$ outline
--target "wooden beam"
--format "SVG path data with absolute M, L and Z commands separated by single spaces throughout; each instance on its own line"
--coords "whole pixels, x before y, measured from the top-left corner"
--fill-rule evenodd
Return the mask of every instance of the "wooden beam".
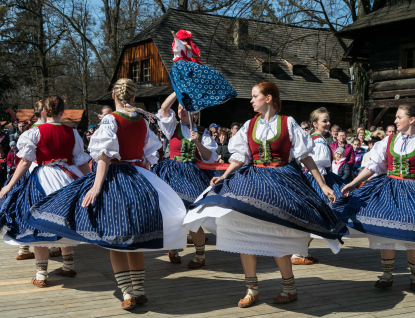
M 367 126 L 367 130 L 370 130 L 371 125 L 372 126 L 374 114 L 374 109 L 372 108 L 370 109 L 368 109 L 368 117 Z
M 399 70 L 399 69 L 380 71 L 374 71 L 372 75 L 371 76 L 371 80 L 374 82 L 383 81 L 387 80 L 400 79 L 415 78 L 415 69 L 411 68 L 413 69 L 403 69 Z
M 384 107 L 375 119 L 372 125 L 375 126 L 377 126 L 381 120 L 390 108 L 391 107 Z
M 401 90 L 385 91 L 376 91 L 378 92 L 369 91 L 369 98 L 372 99 L 382 99 L 395 98 L 396 95 L 399 95 L 401 97 L 410 97 L 415 96 L 415 89 L 409 89 L 405 90 Z
M 415 98 L 410 98 L 406 99 L 386 100 L 366 101 L 364 105 L 368 108 L 366 109 L 383 108 L 388 107 L 392 108 L 396 108 L 403 104 L 410 104 L 415 105 Z
M 373 91 L 387 91 L 394 90 L 413 89 L 415 86 L 415 78 L 411 78 L 409 79 L 403 79 L 384 81 L 380 82 L 376 82 L 372 84 L 373 88 Z

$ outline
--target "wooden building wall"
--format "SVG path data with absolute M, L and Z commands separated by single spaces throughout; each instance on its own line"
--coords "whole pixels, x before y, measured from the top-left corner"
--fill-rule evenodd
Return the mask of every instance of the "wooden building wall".
M 372 38 L 370 62 L 370 73 L 368 99 L 366 105 L 368 109 L 369 125 L 377 125 L 381 124 L 381 120 L 387 116 L 388 120 L 384 124 L 391 124 L 392 114 L 396 113 L 396 107 L 405 102 L 415 103 L 415 68 L 402 69 L 402 48 L 407 45 L 415 43 L 415 33 L 412 28 L 401 25 L 399 28 L 392 28 L 387 32 L 380 32 Z
M 140 61 L 150 59 L 150 84 L 157 84 L 154 86 L 165 84 L 169 84 L 170 80 L 168 74 L 161 58 L 153 41 L 152 40 L 130 46 L 126 46 L 120 59 L 117 68 L 115 81 L 121 78 L 132 78 L 131 69 L 131 64 Z

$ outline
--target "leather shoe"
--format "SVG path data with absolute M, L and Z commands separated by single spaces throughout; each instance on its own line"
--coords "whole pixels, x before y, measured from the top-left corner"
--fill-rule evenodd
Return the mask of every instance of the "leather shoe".
M 293 301 L 297 300 L 297 293 L 293 294 L 289 294 L 283 293 L 287 295 L 282 295 L 282 293 L 278 294 L 274 300 L 274 303 L 280 304 L 284 304 L 293 302 Z
M 196 258 L 192 260 L 187 264 L 187 265 L 189 269 L 196 269 L 201 267 L 205 265 L 205 260 L 203 259 Z
M 388 288 L 392 286 L 393 282 L 393 280 L 389 281 L 382 280 L 378 280 L 377 282 L 376 280 L 374 287 L 377 288 L 383 289 L 384 288 Z
M 59 268 L 57 269 L 53 272 L 57 275 L 69 277 L 75 277 L 77 274 L 77 272 L 73 270 L 66 271 L 62 269 L 64 268 Z
M 319 259 L 310 255 L 309 255 L 305 258 L 308 260 L 312 261 L 314 263 L 318 263 L 319 261 Z
M 137 305 L 138 304 L 142 304 L 148 302 L 148 297 L 147 299 L 146 295 L 142 295 L 134 297 L 134 299 Z
M 291 263 L 294 265 L 312 265 L 313 263 L 313 261 L 308 259 L 304 257 L 300 258 L 291 258 Z
M 16 259 L 16 260 L 20 260 L 31 259 L 35 258 L 35 256 L 33 252 L 30 252 L 30 253 L 19 255 L 21 254 L 17 254 Z
M 129 298 L 131 299 L 126 299 L 122 302 L 121 307 L 123 310 L 127 310 L 132 309 L 136 306 L 136 302 L 134 298 Z
M 259 299 L 259 294 L 258 294 L 255 296 L 254 296 L 250 294 L 245 294 L 242 299 L 239 300 L 238 305 L 239 308 L 245 308 L 250 306 L 254 303 Z
M 40 288 L 46 287 L 47 285 L 47 280 L 37 280 L 36 278 L 32 278 L 31 283 L 36 286 Z
M 181 256 L 177 253 L 168 253 L 169 259 L 171 263 L 180 264 L 181 262 Z
M 411 291 L 415 291 L 415 282 L 411 282 L 410 285 L 410 289 Z

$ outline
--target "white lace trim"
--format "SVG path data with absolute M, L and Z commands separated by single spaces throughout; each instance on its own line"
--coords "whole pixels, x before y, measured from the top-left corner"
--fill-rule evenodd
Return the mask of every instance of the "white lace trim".
M 362 216 L 357 215 L 356 217 L 358 221 L 359 221 L 364 224 L 366 224 L 384 227 L 389 228 L 398 229 L 402 230 L 415 231 L 415 224 L 413 223 L 409 223 L 405 222 L 388 220 L 377 218 L 368 217 Z
M 88 231 L 77 231 L 76 233 L 89 240 L 100 241 L 105 242 L 109 244 L 117 244 L 115 245 L 124 244 L 128 244 L 130 245 L 136 243 L 140 243 L 159 238 L 163 238 L 163 230 L 157 231 L 140 235 L 128 236 L 115 236 L 117 235 L 109 236 L 99 236 L 96 232 Z
M 372 249 L 376 249 L 395 250 L 415 250 L 415 243 L 380 243 L 370 242 L 370 248 Z
M 185 200 L 189 202 L 194 202 L 195 200 L 195 199 L 191 197 L 181 193 L 177 193 L 179 197 L 183 200 Z
M 56 215 L 51 213 L 45 212 L 39 213 L 36 209 L 32 208 L 30 210 L 31 214 L 34 219 L 40 219 L 48 221 L 59 225 L 66 226 L 67 224 L 67 222 L 65 218 L 61 216 Z
M 26 231 L 16 236 L 16 240 L 18 240 L 27 236 L 30 236 L 34 234 L 34 230 L 26 230 Z M 37 235 L 37 237 L 55 237 L 56 235 L 51 233 L 39 232 Z
M 281 219 L 313 231 L 321 233 L 327 233 L 327 230 L 313 223 L 300 222 L 299 220 L 291 216 L 286 213 L 281 209 L 275 206 L 254 198 L 246 196 L 237 196 L 230 192 L 223 195 L 225 197 L 230 197 L 234 199 L 238 200 L 274 215 Z M 344 223 L 340 222 L 336 226 L 335 231 L 338 231 L 344 227 Z M 215 193 L 209 191 L 208 196 L 213 195 L 218 195 Z

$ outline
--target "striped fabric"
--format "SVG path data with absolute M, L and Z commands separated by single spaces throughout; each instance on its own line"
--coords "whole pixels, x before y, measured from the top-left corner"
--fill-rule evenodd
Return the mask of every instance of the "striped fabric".
M 46 195 L 38 180 L 36 172 L 38 168 L 37 166 L 33 171 L 25 180 L 20 187 L 14 187 L 16 188 L 10 196 L 7 202 L 4 203 L 2 209 L 4 209 L 5 221 L 3 225 L 6 225 L 9 229 L 6 234 L 11 238 L 23 244 L 26 243 L 50 241 L 56 241 L 61 238 L 51 233 L 39 231 L 28 224 L 26 220 L 28 214 L 31 206 L 43 199 Z
M 340 216 L 346 222 L 348 226 L 365 233 L 377 236 L 399 240 L 415 242 L 415 181 L 409 180 L 401 180 L 390 178 L 385 175 L 381 175 L 372 179 L 366 183 L 360 188 L 352 192 L 349 197 L 339 201 L 339 207 L 342 203 L 345 207 Z
M 67 186 L 51 194 L 33 207 L 27 221 L 32 225 L 39 229 L 57 234 L 70 239 L 96 244 L 105 247 L 121 250 L 132 250 L 142 248 L 163 248 L 163 225 L 159 202 L 158 193 L 147 179 L 131 165 L 125 164 L 123 165 L 110 165 L 102 190 L 96 199 L 93 205 L 85 208 L 81 206 L 82 200 L 95 181 L 95 173 L 88 174 Z
M 324 179 L 327 185 L 332 189 L 333 189 L 337 197 L 337 198 L 341 198 L 341 190 L 347 183 L 341 178 L 337 175 L 332 172 L 328 172 L 325 176 L 324 174 Z M 318 194 L 325 202 L 327 204 L 332 207 L 332 204 L 328 199 L 321 189 L 321 188 L 313 176 L 308 172 L 304 173 L 304 174 L 310 183 L 313 188 Z
M 195 163 L 185 163 L 180 161 L 167 159 L 169 160 L 164 160 L 152 167 L 151 171 L 167 183 L 179 196 L 184 202 L 186 209 L 188 209 L 189 205 L 193 203 L 196 199 L 210 184 L 210 180 L 217 175 L 217 172 L 198 168 Z
M 296 163 L 293 161 L 282 167 L 278 168 L 262 168 L 251 165 L 240 169 L 226 178 L 223 183 L 217 185 L 201 200 L 189 207 L 194 208 L 202 204 L 218 206 L 234 210 L 260 220 L 278 224 L 295 229 L 315 234 L 330 239 L 339 239 L 348 232 L 343 222 L 338 219 L 331 210 L 318 195 L 311 186 Z

